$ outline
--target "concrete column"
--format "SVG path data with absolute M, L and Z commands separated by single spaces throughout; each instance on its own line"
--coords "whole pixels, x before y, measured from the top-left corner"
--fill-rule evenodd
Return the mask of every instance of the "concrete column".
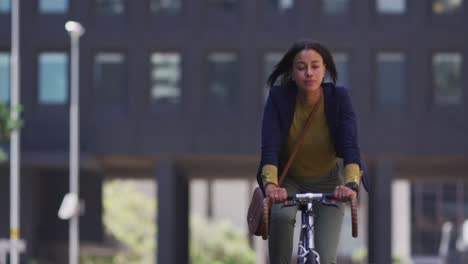
M 261 237 L 248 235 L 250 240 L 250 242 L 254 249 L 256 254 L 256 259 L 255 263 L 258 264 L 262 264 L 269 263 L 268 260 L 268 245 L 267 241 L 264 241 Z M 248 181 L 249 191 L 249 196 L 253 194 L 253 191 L 258 185 L 255 179 L 251 179 Z M 250 203 L 250 196 L 249 197 L 248 203 L 249 201 Z
M 188 244 L 189 240 L 189 186 L 187 178 L 175 167 L 174 159 L 168 158 L 163 158 L 156 163 L 155 174 L 158 185 L 158 208 L 157 219 L 158 223 L 157 242 L 157 263 L 189 263 L 189 248 Z
M 393 168 L 393 164 L 391 160 L 385 159 L 381 159 L 376 162 L 374 170 L 370 172 L 371 182 L 371 186 L 369 194 L 369 256 L 369 264 L 391 264 L 391 187 Z
M 267 263 L 268 249 L 268 245 L 267 241 L 265 241 L 260 237 L 255 236 L 255 237 L 251 238 L 253 239 L 253 243 L 256 255 L 256 259 L 255 263 L 258 264 L 262 264 L 269 263 L 268 261 Z
M 409 261 L 411 257 L 411 194 L 410 182 L 406 180 L 395 180 L 392 185 L 392 243 L 393 253 L 403 259 L 405 263 Z

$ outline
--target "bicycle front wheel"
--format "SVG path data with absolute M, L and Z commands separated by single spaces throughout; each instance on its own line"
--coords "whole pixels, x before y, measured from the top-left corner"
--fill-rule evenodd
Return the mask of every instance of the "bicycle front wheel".
M 319 256 L 317 255 L 316 254 L 316 253 L 312 251 L 313 252 L 309 252 L 309 253 L 306 257 L 306 259 L 305 264 L 320 264 Z

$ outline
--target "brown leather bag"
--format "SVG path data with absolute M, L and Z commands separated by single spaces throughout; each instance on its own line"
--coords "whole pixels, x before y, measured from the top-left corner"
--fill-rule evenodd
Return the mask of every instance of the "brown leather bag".
M 267 225 L 265 225 L 263 220 L 264 210 L 267 207 L 263 204 L 266 202 L 263 192 L 260 187 L 256 187 L 253 193 L 253 195 L 249 206 L 247 218 L 249 231 L 250 235 L 261 236 L 265 241 L 268 237 Z
M 265 197 L 263 192 L 260 187 L 256 187 L 253 193 L 251 201 L 248 210 L 247 219 L 249 231 L 251 235 L 260 236 L 265 240 L 268 239 L 269 231 L 269 224 L 270 210 L 272 203 L 271 199 L 269 197 Z M 305 135 L 312 122 L 312 118 L 313 114 L 317 111 L 321 98 L 319 98 L 319 103 L 316 103 L 308 118 L 299 138 L 284 169 L 283 170 L 279 180 L 279 186 L 281 186 L 288 171 L 305 137 Z

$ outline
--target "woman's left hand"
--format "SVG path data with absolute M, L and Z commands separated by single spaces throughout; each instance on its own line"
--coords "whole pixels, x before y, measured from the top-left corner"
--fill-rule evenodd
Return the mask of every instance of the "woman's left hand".
M 345 202 L 350 201 L 356 198 L 357 197 L 357 193 L 353 190 L 352 189 L 342 185 L 338 185 L 340 186 L 337 186 L 333 194 L 334 194 L 335 200 L 339 201 L 340 202 Z

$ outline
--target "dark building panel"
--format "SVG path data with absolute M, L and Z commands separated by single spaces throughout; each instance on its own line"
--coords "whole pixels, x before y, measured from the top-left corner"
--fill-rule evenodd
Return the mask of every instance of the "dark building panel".
M 324 43 L 335 53 L 343 55 L 341 80 L 349 89 L 358 118 L 360 142 L 363 156 L 372 161 L 382 156 L 427 158 L 433 156 L 466 157 L 468 148 L 467 131 L 468 37 L 465 26 L 468 22 L 468 4 L 440 5 L 439 1 L 404 1 L 404 7 L 382 7 L 383 1 L 298 1 L 173 1 L 173 6 L 164 6 L 162 0 L 118 1 L 105 6 L 103 1 L 68 1 L 64 12 L 40 13 L 39 0 L 21 4 L 21 99 L 24 109 L 25 126 L 22 131 L 22 150 L 34 157 L 25 180 L 27 195 L 23 213 L 36 219 L 24 229 L 42 241 L 64 241 L 68 235 L 67 224 L 56 219 L 57 208 L 68 189 L 66 165 L 55 165 L 54 153 L 67 153 L 69 146 L 69 110 L 68 101 L 53 105 L 41 103 L 39 55 L 45 52 L 61 52 L 69 57 L 70 40 L 64 29 L 65 21 L 74 19 L 82 23 L 87 30 L 80 41 L 80 143 L 82 152 L 91 157 L 91 163 L 117 156 L 133 157 L 150 160 L 159 154 L 201 155 L 205 157 L 258 155 L 260 151 L 260 128 L 265 95 L 264 84 L 267 73 L 265 59 L 266 54 L 285 51 L 294 40 L 304 38 L 314 39 Z M 102 179 L 100 173 L 86 172 L 83 181 L 83 194 L 88 210 L 81 223 L 86 226 L 82 238 L 99 241 L 102 237 L 102 223 L 97 223 L 103 206 L 93 200 L 100 200 Z M 157 53 L 175 53 L 180 55 L 180 79 L 165 77 L 152 78 L 152 74 L 161 74 L 164 70 L 155 73 L 152 56 Z M 10 13 L 0 12 L 0 52 L 8 51 L 10 44 Z M 6 171 L 0 179 L 0 207 L 7 210 L 8 177 Z M 444 67 L 459 67 L 454 84 L 440 86 L 440 80 L 451 79 L 443 75 Z M 122 54 L 123 60 L 118 69 L 104 67 L 102 63 L 113 59 L 99 54 Z M 389 57 L 379 60 L 379 53 L 403 53 L 404 60 L 395 65 L 387 62 Z M 0 215 L 0 236 L 8 236 L 6 214 Z M 179 82 L 180 89 L 164 90 L 164 84 Z M 107 169 L 119 171 L 122 161 L 117 159 Z M 455 90 L 455 99 L 444 95 L 445 86 Z M 374 249 L 387 253 L 388 245 L 379 245 Z M 100 79 L 102 72 L 110 72 L 111 79 Z M 459 54 L 455 58 L 437 54 Z M 398 84 L 388 83 L 397 78 Z M 399 85 L 398 89 L 392 90 L 392 85 Z M 387 178 L 376 183 L 386 183 Z

